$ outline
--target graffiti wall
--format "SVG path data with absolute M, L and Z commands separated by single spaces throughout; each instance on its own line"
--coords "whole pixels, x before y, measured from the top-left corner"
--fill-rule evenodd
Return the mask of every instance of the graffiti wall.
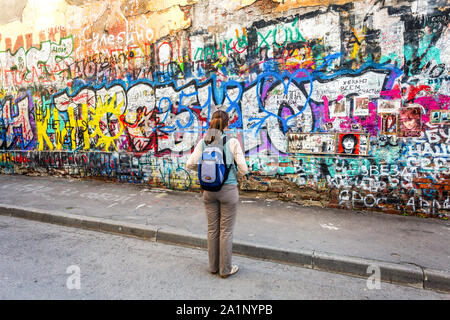
M 241 183 L 242 192 L 256 193 L 285 200 L 328 207 L 448 218 L 450 210 L 450 56 L 449 7 L 446 1 L 363 1 L 231 0 L 224 6 L 212 0 L 129 1 L 117 0 L 101 1 L 51 0 L 43 8 L 43 2 L 28 0 L 14 16 L 3 18 L 0 28 L 0 169 L 3 174 L 59 174 L 83 177 L 101 177 L 120 182 L 143 184 L 181 190 L 199 190 L 196 173 L 185 169 L 186 160 L 206 131 L 213 111 L 223 109 L 231 115 L 230 131 L 241 143 L 253 177 Z

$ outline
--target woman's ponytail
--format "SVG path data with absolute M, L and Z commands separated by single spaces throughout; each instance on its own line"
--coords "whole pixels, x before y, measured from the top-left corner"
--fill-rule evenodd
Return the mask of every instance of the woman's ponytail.
M 219 110 L 215 112 L 214 112 L 210 121 L 209 129 L 208 130 L 204 138 L 204 142 L 207 144 L 210 144 L 214 142 L 216 137 L 220 138 L 222 134 L 224 129 L 228 126 L 229 118 L 228 114 L 225 111 Z

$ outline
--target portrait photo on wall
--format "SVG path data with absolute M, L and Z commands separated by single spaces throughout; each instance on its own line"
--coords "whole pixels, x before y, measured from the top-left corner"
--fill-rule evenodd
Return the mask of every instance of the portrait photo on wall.
M 336 142 L 336 133 L 287 133 L 288 147 L 288 152 L 291 153 L 323 154 L 333 154 L 337 151 L 335 150 Z
M 330 118 L 337 117 L 348 117 L 349 113 L 349 105 L 346 100 L 347 99 L 340 99 L 342 100 L 332 102 L 330 105 L 330 112 L 329 116 Z
M 433 124 L 440 124 L 441 122 L 441 110 L 431 110 L 430 113 L 430 123 Z
M 358 123 L 354 124 L 351 125 L 351 130 L 354 131 L 361 131 L 361 125 Z
M 395 135 L 397 134 L 398 124 L 398 115 L 394 113 L 382 113 L 381 115 L 380 113 L 381 125 L 381 129 L 380 133 L 383 134 L 391 135 Z
M 401 107 L 401 100 L 385 100 L 382 99 L 378 100 L 377 112 L 380 113 L 398 113 Z
M 367 97 L 354 97 L 353 99 L 354 103 L 353 108 L 353 116 L 368 116 L 369 114 L 369 98 Z
M 447 110 L 441 110 L 441 122 L 439 123 L 444 124 L 450 124 L 450 110 L 446 109 Z
M 421 122 L 422 110 L 422 106 L 410 106 L 400 109 L 399 120 L 399 135 L 402 137 L 419 137 L 421 134 L 422 123 Z
M 325 124 L 325 129 L 328 130 L 332 130 L 333 128 L 333 123 L 331 122 L 329 122 Z
M 337 140 L 337 148 L 338 154 L 349 155 L 359 155 L 364 156 L 368 155 L 369 149 L 369 134 L 364 134 L 356 133 L 350 132 L 352 133 L 339 133 Z

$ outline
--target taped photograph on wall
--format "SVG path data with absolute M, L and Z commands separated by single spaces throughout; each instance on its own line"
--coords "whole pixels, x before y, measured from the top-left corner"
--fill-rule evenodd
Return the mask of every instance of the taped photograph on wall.
M 398 115 L 393 113 L 382 113 L 381 115 L 380 113 L 381 121 L 381 128 L 380 133 L 382 134 L 391 135 L 395 135 L 397 134 L 398 122 Z
M 448 124 L 446 125 L 450 124 L 450 110 L 446 109 L 448 110 L 442 110 L 441 113 L 441 124 Z
M 349 105 L 346 100 L 347 99 L 341 99 L 341 100 L 333 102 L 330 105 L 330 118 L 339 117 L 348 117 L 349 113 Z
M 369 114 L 369 105 L 368 107 L 369 102 L 369 98 L 367 97 L 354 97 L 353 117 L 354 116 L 368 116 Z
M 335 149 L 336 133 L 288 133 L 287 137 L 288 141 L 288 153 L 324 154 L 335 154 Z
M 403 137 L 420 137 L 421 133 L 422 123 L 421 124 L 422 107 L 419 105 L 408 105 L 408 106 L 400 110 L 399 118 L 399 122 L 400 136 Z
M 435 124 L 450 124 L 450 110 L 432 110 L 430 113 L 430 123 Z
M 433 124 L 440 124 L 441 122 L 441 110 L 433 110 L 431 111 L 430 112 L 430 123 Z
M 351 130 L 354 132 L 356 132 L 361 131 L 362 127 L 361 129 L 361 124 L 357 123 L 353 123 L 351 126 Z
M 347 155 L 354 155 L 367 156 L 369 151 L 369 135 L 365 134 L 349 132 L 350 133 L 339 133 L 337 140 L 337 153 Z
M 378 101 L 378 108 L 377 112 L 380 113 L 398 113 L 401 107 L 401 100 L 385 100 L 381 99 L 379 100 Z

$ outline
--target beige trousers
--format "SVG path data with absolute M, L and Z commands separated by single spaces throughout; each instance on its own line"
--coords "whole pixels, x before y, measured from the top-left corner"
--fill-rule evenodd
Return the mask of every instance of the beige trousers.
M 221 275 L 226 275 L 230 273 L 232 266 L 231 264 L 232 250 L 233 230 L 236 218 L 238 201 L 239 200 L 238 185 L 230 185 L 224 184 L 220 191 L 217 192 L 203 191 L 203 199 L 207 218 L 208 228 L 207 240 L 208 248 L 210 272 L 216 273 L 217 271 Z

